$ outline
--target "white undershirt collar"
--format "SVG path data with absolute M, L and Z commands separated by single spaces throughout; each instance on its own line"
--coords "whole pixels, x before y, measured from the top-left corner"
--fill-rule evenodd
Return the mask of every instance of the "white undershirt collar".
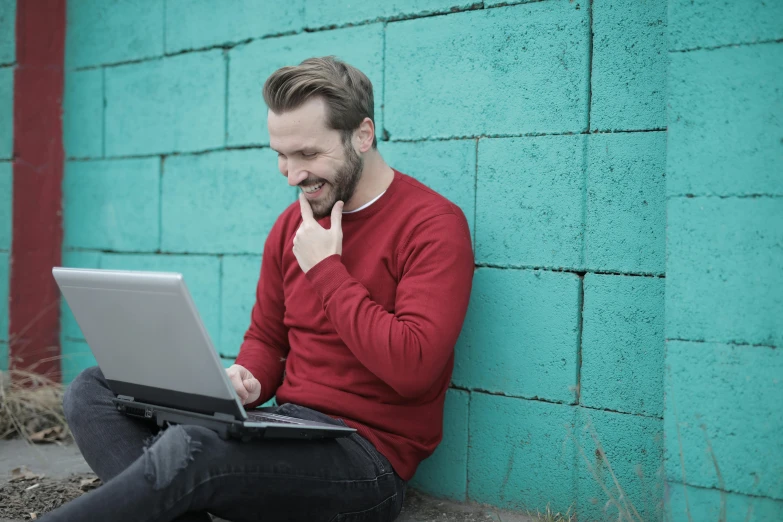
M 350 214 L 358 212 L 367 208 L 377 201 L 380 198 L 385 194 L 386 190 L 379 195 L 361 207 L 351 211 L 343 211 L 343 214 Z

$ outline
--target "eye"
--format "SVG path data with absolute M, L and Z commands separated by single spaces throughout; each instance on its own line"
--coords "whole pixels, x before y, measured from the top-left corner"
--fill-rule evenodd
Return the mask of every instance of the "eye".
M 307 158 L 311 158 L 316 156 L 317 153 L 315 152 L 308 153 L 302 152 L 302 156 Z

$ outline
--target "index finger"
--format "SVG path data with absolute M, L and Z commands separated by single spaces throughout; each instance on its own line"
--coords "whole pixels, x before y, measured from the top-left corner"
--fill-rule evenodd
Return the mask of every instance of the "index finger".
M 300 192 L 299 199 L 301 214 L 304 221 L 310 220 L 315 221 L 313 214 L 312 209 L 303 192 Z
M 229 376 L 231 382 L 236 392 L 243 404 L 248 397 L 248 393 L 238 373 L 233 371 Z

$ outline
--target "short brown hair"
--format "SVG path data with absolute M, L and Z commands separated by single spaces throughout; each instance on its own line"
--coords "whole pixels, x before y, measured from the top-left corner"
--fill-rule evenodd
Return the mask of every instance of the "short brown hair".
M 359 70 L 331 56 L 306 59 L 297 66 L 283 67 L 274 72 L 266 81 L 263 88 L 263 97 L 269 109 L 278 114 L 290 110 L 294 110 L 313 97 L 322 97 L 327 104 L 327 125 L 331 128 L 342 132 L 344 140 L 348 140 L 353 132 L 367 116 L 374 122 L 374 100 L 372 84 L 367 76 Z M 373 142 L 373 147 L 377 148 L 377 134 Z

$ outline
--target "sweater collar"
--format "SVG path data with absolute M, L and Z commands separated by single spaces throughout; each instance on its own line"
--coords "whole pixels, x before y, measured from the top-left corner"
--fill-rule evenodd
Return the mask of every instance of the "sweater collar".
M 392 168 L 394 175 L 392 182 L 387 189 L 378 200 L 368 207 L 358 211 L 342 215 L 342 222 L 347 222 L 360 220 L 368 218 L 383 210 L 389 203 L 397 190 L 400 182 L 401 173 L 395 169 Z

